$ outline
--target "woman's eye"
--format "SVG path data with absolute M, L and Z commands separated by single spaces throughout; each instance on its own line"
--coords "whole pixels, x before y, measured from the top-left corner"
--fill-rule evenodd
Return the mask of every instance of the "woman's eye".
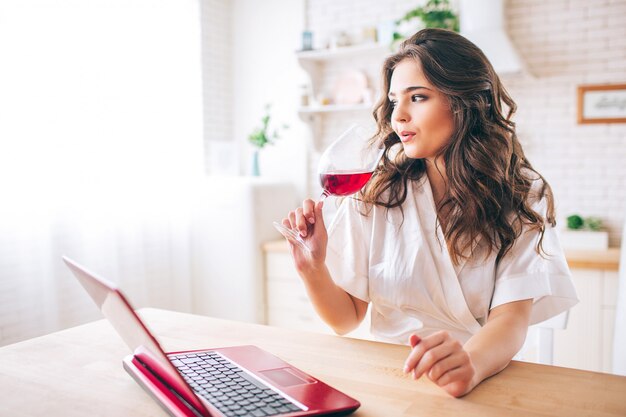
M 390 104 L 392 108 L 395 108 L 397 103 L 397 101 L 395 100 L 390 100 Z
M 413 102 L 417 102 L 422 101 L 426 99 L 426 97 L 422 95 L 414 95 L 410 97 Z

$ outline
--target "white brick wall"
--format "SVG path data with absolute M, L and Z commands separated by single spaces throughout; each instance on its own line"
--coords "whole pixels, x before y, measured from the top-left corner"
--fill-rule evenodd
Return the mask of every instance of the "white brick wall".
M 626 83 L 626 0 L 551 0 L 508 0 L 506 4 L 506 22 L 513 42 L 517 47 L 532 74 L 506 75 L 501 79 L 518 105 L 516 120 L 520 139 L 531 162 L 550 182 L 556 194 L 558 215 L 561 219 L 572 213 L 601 217 L 610 231 L 610 246 L 619 246 L 626 208 L 626 124 L 578 125 L 576 121 L 577 86 L 583 84 Z M 325 45 L 332 34 L 341 31 L 355 33 L 365 26 L 375 26 L 378 22 L 398 18 L 416 5 L 416 1 L 404 0 L 381 1 L 369 0 L 309 0 L 307 7 L 307 20 L 309 28 L 314 32 L 314 43 L 319 47 Z M 324 123 L 339 126 L 348 124 L 353 114 L 326 116 Z M 320 189 L 314 174 L 309 185 L 312 190 Z M 327 89 L 332 81 L 327 79 L 320 82 Z M 337 69 L 329 69 L 328 74 L 336 74 Z M 368 69 L 376 74 L 379 68 Z M 375 86 L 379 78 L 372 78 Z
M 232 31 L 232 2 L 228 0 L 201 0 L 202 16 L 202 44 L 204 127 L 205 165 L 207 173 L 211 173 L 212 164 L 209 155 L 212 149 L 211 144 L 216 142 L 233 142 L 232 125 L 233 121 L 231 113 L 232 101 Z
M 534 78 L 514 75 L 503 77 L 505 85 L 518 104 L 519 110 L 516 118 L 520 136 L 524 143 L 528 157 L 535 166 L 550 182 L 556 193 L 560 218 L 575 213 L 602 217 L 610 233 L 610 245 L 618 246 L 626 212 L 626 124 L 577 125 L 577 86 L 583 84 L 626 83 L 626 1 L 597 0 L 593 1 L 558 0 L 549 2 L 512 0 L 507 2 L 507 22 L 512 40 L 525 60 Z

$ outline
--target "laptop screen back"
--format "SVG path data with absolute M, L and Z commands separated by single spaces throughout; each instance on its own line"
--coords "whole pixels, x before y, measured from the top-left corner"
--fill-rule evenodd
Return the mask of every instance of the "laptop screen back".
M 88 293 L 117 332 L 135 355 L 154 372 L 156 373 L 181 396 L 199 410 L 205 411 L 205 408 L 170 362 L 157 341 L 137 315 L 134 310 L 119 289 L 112 283 L 89 272 L 68 258 L 62 257 L 65 263 Z

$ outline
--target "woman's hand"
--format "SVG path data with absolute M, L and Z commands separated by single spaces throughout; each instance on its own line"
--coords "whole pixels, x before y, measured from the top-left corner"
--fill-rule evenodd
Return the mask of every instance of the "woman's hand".
M 463 347 L 460 342 L 454 339 L 445 331 L 440 331 L 422 339 L 413 333 L 409 338 L 409 343 L 412 348 L 403 368 L 405 373 L 412 372 L 414 380 L 424 375 L 454 397 L 459 397 L 468 393 L 477 385 L 475 381 L 476 371 L 469 354 Z
M 323 201 L 316 202 L 310 199 L 308 199 L 303 202 L 302 206 L 288 213 L 288 217 L 282 220 L 282 225 L 299 233 L 309 248 L 310 252 L 302 248 L 297 244 L 288 239 L 297 270 L 304 273 L 318 270 L 324 265 L 328 238 L 322 212 Z

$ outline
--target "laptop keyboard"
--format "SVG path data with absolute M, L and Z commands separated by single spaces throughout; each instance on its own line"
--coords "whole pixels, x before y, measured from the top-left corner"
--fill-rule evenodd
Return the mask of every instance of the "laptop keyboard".
M 273 416 L 302 410 L 301 408 L 244 371 L 232 362 L 215 352 L 208 352 L 168 355 L 172 363 L 179 371 L 185 380 L 197 394 L 203 397 L 227 417 L 236 416 L 256 417 Z

